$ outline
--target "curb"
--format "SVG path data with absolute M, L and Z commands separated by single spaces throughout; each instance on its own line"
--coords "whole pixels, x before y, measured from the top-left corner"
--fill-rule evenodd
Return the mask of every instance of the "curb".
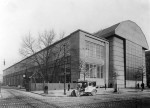
M 54 95 L 51 95 L 43 93 L 36 93 L 31 91 L 30 93 L 31 93 L 43 96 L 48 97 L 70 97 L 67 95 L 58 96 Z

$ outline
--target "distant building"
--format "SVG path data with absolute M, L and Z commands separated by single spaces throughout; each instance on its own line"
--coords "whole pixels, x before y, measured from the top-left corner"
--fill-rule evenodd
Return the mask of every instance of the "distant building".
M 146 73 L 147 77 L 146 75 L 147 79 L 147 86 L 150 87 L 150 51 L 146 51 L 145 55 L 146 53 Z
M 78 30 L 70 34 L 70 35 L 59 41 L 37 53 L 40 53 L 45 50 L 52 49 L 56 46 L 63 46 L 67 42 L 66 54 L 65 59 L 63 50 L 60 53 L 59 59 L 54 57 L 50 60 L 48 78 L 50 83 L 55 83 L 64 82 L 64 69 L 66 72 L 66 82 L 76 82 L 80 80 L 85 80 L 84 79 L 91 81 L 96 81 L 97 86 L 105 86 L 103 85 L 109 86 L 114 85 L 114 74 L 117 73 L 117 83 L 119 87 L 135 87 L 137 82 L 140 83 L 142 82 L 146 83 L 146 78 L 143 73 L 145 69 L 145 51 L 149 48 L 144 34 L 141 29 L 138 25 L 131 21 L 124 21 L 103 30 L 97 32 L 93 34 L 91 34 L 82 30 Z M 25 74 L 29 77 L 33 75 L 34 69 L 38 69 L 35 63 L 28 69 L 22 65 L 26 62 L 30 62 L 30 57 L 25 59 L 4 70 L 3 76 L 5 85 L 23 85 L 23 75 Z M 86 74 L 79 68 L 81 60 L 85 62 Z M 65 69 L 64 68 L 64 60 L 66 60 Z M 40 78 L 36 81 L 41 82 Z

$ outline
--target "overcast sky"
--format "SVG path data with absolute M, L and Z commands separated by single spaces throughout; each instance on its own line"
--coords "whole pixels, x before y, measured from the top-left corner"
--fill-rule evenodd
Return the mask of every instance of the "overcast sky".
M 21 57 L 19 53 L 19 49 L 22 41 L 22 37 L 31 32 L 32 36 L 37 36 L 38 32 L 42 32 L 44 29 L 48 30 L 53 28 L 58 34 L 64 31 L 66 36 L 67 35 L 76 30 L 81 29 L 92 33 L 99 30 L 110 26 L 125 20 L 131 20 L 140 26 L 145 35 L 150 47 L 150 0 L 0 0 L 0 73 L 2 73 L 2 70 L 8 67 L 21 60 Z M 3 64 L 4 58 L 6 62 L 5 67 Z

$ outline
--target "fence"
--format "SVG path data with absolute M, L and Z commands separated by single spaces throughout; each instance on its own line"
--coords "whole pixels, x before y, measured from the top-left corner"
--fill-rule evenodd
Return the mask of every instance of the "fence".
M 48 90 L 59 90 L 64 89 L 64 83 L 44 83 L 46 84 L 40 83 L 31 83 L 31 87 L 30 85 L 31 89 L 31 91 L 42 90 L 43 90 L 44 86 L 48 86 Z M 75 89 L 77 86 L 77 84 L 75 83 L 70 83 L 70 87 L 71 89 Z M 68 83 L 66 83 L 66 90 L 68 87 Z

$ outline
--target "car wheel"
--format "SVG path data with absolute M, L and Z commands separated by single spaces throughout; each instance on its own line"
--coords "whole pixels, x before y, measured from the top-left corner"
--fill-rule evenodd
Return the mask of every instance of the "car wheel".
M 76 97 L 80 97 L 80 92 L 78 91 L 76 91 Z
M 96 91 L 94 90 L 91 92 L 92 96 L 95 96 L 96 95 Z

